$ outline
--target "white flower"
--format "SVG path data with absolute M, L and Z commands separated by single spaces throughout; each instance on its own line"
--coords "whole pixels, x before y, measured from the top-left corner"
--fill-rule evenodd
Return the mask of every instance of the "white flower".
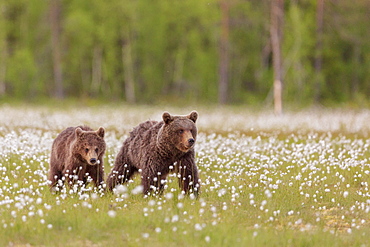
M 346 198 L 349 194 L 349 192 L 348 191 L 344 191 L 343 193 L 343 197 Z
M 208 244 L 210 242 L 210 238 L 211 237 L 207 236 L 206 235 L 205 240 Z
M 271 190 L 266 190 L 265 193 L 265 195 L 269 198 L 273 197 L 272 196 L 271 192 L 269 191 Z
M 108 216 L 112 217 L 112 218 L 116 217 L 116 211 L 112 210 L 109 210 L 108 212 Z
M 123 194 L 127 192 L 127 186 L 123 185 L 119 185 L 115 187 L 114 193 L 117 194 Z
M 201 224 L 197 223 L 196 225 L 195 223 L 195 230 L 199 231 L 203 229 L 202 228 Z
M 172 219 L 171 222 L 177 222 L 179 220 L 179 216 L 178 215 L 174 215 L 173 217 L 172 215 Z
M 91 199 L 95 200 L 99 198 L 98 194 L 96 193 L 92 193 L 91 195 Z
M 143 186 L 142 185 L 138 185 L 138 186 L 134 188 L 131 192 L 131 193 L 135 195 L 141 193 L 143 190 Z
M 38 209 L 37 213 L 40 217 L 44 217 L 42 216 L 44 215 L 42 209 Z
M 170 192 L 166 194 L 165 197 L 165 198 L 169 200 L 173 198 L 173 193 L 170 193 Z
M 36 203 L 37 204 L 41 204 L 42 202 L 42 198 L 37 198 Z
M 149 206 L 154 206 L 156 202 L 154 201 L 156 200 L 150 200 L 148 203 Z
M 218 196 L 220 197 L 226 194 L 227 190 L 223 188 L 224 189 L 220 189 L 218 192 Z

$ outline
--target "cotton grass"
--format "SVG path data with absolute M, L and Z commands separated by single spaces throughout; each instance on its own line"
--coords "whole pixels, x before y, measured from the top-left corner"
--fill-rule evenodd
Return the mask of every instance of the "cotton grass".
M 107 153 L 104 162 L 106 174 L 110 171 L 119 148 L 133 126 L 148 119 L 159 120 L 164 109 L 180 115 L 191 110 L 132 107 L 106 107 L 58 110 L 45 107 L 19 107 L 1 106 L 0 113 L 7 118 L 0 118 L 0 213 L 2 217 L 0 227 L 4 233 L 0 244 L 6 246 L 15 241 L 20 245 L 72 245 L 74 237 L 101 245 L 121 243 L 142 246 L 147 244 L 164 245 L 178 241 L 181 245 L 244 246 L 252 243 L 256 246 L 264 246 L 274 242 L 283 245 L 299 245 L 309 240 L 319 245 L 368 244 L 364 237 L 369 231 L 370 194 L 368 176 L 370 172 L 370 124 L 370 113 L 366 110 L 355 111 L 321 110 L 290 113 L 277 117 L 268 112 L 250 112 L 242 110 L 225 108 L 211 109 L 197 109 L 200 115 L 198 123 L 199 133 L 196 145 L 196 158 L 202 185 L 200 197 L 196 199 L 194 195 L 186 196 L 178 189 L 177 177 L 172 175 L 167 178 L 166 188 L 161 196 L 143 198 L 139 175 L 124 185 L 117 186 L 112 194 L 106 194 L 103 188 L 87 187 L 63 188 L 57 192 L 49 192 L 47 176 L 51 144 L 58 133 L 66 127 L 87 124 L 94 128 L 103 125 L 106 129 Z

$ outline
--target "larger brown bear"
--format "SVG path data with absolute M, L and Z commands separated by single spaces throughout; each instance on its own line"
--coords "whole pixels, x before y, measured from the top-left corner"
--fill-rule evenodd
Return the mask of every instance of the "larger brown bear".
M 70 127 L 61 132 L 53 142 L 50 163 L 50 168 L 48 178 L 50 182 L 50 188 L 57 190 L 64 185 L 63 184 L 65 179 L 70 187 L 75 184 L 85 185 L 92 181 L 94 182 L 96 186 L 102 185 L 104 177 L 103 162 L 103 157 L 105 152 L 106 146 L 104 139 L 105 130 L 101 126 L 97 131 L 93 131 L 89 126 L 80 126 L 76 127 Z
M 164 121 L 147 121 L 140 124 L 134 128 L 130 135 L 124 142 L 115 160 L 114 166 L 107 179 L 107 188 L 112 191 L 116 185 L 124 183 L 131 179 L 133 175 L 139 171 L 141 172 L 143 191 L 144 195 L 162 193 L 167 175 L 171 172 L 178 172 L 180 188 L 186 193 L 194 193 L 197 197 L 200 187 L 198 176 L 198 171 L 195 162 L 195 158 L 194 145 L 196 141 L 197 133 L 197 129 L 195 123 L 198 117 L 198 113 L 194 111 L 187 116 L 172 116 L 168 112 L 164 112 L 162 117 Z

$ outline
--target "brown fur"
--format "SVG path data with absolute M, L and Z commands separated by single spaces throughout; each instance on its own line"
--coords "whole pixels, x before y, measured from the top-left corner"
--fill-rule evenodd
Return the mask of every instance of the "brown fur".
M 48 178 L 49 179 L 51 188 L 57 187 L 61 187 L 65 179 L 71 187 L 76 182 L 87 185 L 88 181 L 89 176 L 95 184 L 97 186 L 101 185 L 104 177 L 103 162 L 103 157 L 105 152 L 106 146 L 104 139 L 105 130 L 101 126 L 97 131 L 93 131 L 90 127 L 84 126 L 79 126 L 77 127 L 70 127 L 61 132 L 53 142 L 50 163 L 50 168 Z
M 173 116 L 166 112 L 162 115 L 163 121 L 147 121 L 134 128 L 130 135 L 124 142 L 116 158 L 114 167 L 108 176 L 107 183 L 107 189 L 112 190 L 116 185 L 124 183 L 131 179 L 134 174 L 141 170 L 141 174 L 143 190 L 144 195 L 153 192 L 158 193 L 162 192 L 167 175 L 171 172 L 178 171 L 180 188 L 186 193 L 193 193 L 197 196 L 200 188 L 195 160 L 194 144 L 197 136 L 197 129 L 195 123 L 198 116 L 197 112 L 193 111 L 187 116 Z

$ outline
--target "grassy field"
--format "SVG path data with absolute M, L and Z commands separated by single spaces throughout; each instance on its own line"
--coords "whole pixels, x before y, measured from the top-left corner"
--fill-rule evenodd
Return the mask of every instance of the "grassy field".
M 164 110 L 183 115 L 194 109 L 183 108 L 108 106 L 74 108 L 70 106 L 64 107 L 9 106 L 3 105 L 0 109 L 0 223 L 0 246 L 211 246 L 370 246 L 370 224 L 370 149 L 370 110 L 332 110 L 318 109 L 287 113 L 278 118 L 270 112 L 249 111 L 241 108 L 200 108 L 198 124 L 199 135 L 196 145 L 197 161 L 202 185 L 200 199 L 182 196 L 177 187 L 175 176 L 170 176 L 163 197 L 144 198 L 136 192 L 140 182 L 138 177 L 114 194 L 105 194 L 91 187 L 85 192 L 66 190 L 57 195 L 50 193 L 46 183 L 52 141 L 60 131 L 69 126 L 87 124 L 96 130 L 100 125 L 106 128 L 107 153 L 105 159 L 105 173 L 109 172 L 119 148 L 133 126 L 148 119 L 159 120 Z

